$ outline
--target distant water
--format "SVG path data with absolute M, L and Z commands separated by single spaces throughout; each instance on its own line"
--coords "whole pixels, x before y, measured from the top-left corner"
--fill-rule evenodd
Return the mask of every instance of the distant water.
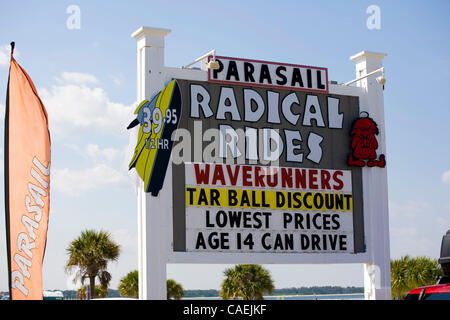
M 364 300 L 364 293 L 359 293 L 357 294 L 341 294 L 319 295 L 284 295 L 278 296 L 264 296 L 264 300 L 316 300 L 314 299 L 321 300 Z M 188 298 L 183 298 L 183 300 L 219 300 L 219 297 L 190 297 Z
M 264 299 L 269 300 L 315 300 L 313 299 L 322 300 L 364 300 L 364 295 L 363 293 L 361 294 L 341 294 L 319 295 L 298 295 L 276 296 L 270 296 L 264 297 Z

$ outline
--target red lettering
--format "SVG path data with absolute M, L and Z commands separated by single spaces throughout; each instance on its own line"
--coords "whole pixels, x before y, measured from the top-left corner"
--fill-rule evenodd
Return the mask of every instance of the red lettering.
M 343 176 L 343 172 L 338 170 L 339 171 L 335 171 L 333 175 L 333 180 L 338 183 L 337 185 L 333 185 L 333 189 L 336 190 L 340 190 L 342 189 L 344 185 L 343 182 L 338 176 Z
M 300 183 L 302 189 L 306 189 L 306 170 L 304 169 L 296 169 L 295 172 L 295 182 L 296 182 L 295 186 L 298 190 L 300 187 Z
M 317 183 L 317 176 L 318 171 L 314 169 L 310 169 L 312 170 L 309 170 L 309 188 L 312 189 L 318 189 L 319 187 Z
M 252 167 L 248 166 L 243 166 L 243 186 L 252 186 L 252 181 L 248 181 L 251 179 L 252 175 L 250 173 L 252 169 Z
M 255 186 L 258 187 L 265 187 L 264 179 L 266 170 L 262 167 L 257 167 L 259 166 L 255 167 Z
M 223 169 L 221 165 L 215 165 L 213 178 L 212 179 L 212 184 L 214 185 L 216 184 L 219 179 L 222 185 L 226 185 L 225 177 L 224 176 Z
M 276 187 L 278 183 L 278 172 L 277 168 L 267 168 L 267 170 L 271 170 L 270 175 L 267 176 L 267 183 L 269 187 Z
M 321 170 L 320 175 L 321 173 L 321 189 L 331 189 L 329 182 L 331 177 L 331 174 L 326 170 Z
M 293 184 L 292 175 L 292 168 L 281 168 L 281 175 L 282 187 L 285 188 L 285 187 L 292 188 Z
M 227 179 L 231 185 L 236 186 L 240 180 L 240 176 L 242 173 L 242 186 L 247 187 L 268 187 L 273 188 L 278 187 L 285 188 L 308 189 L 315 190 L 319 189 L 329 190 L 333 189 L 338 191 L 344 189 L 344 182 L 343 178 L 344 174 L 342 170 L 334 170 L 333 174 L 330 170 L 320 169 L 308 169 L 296 168 L 255 166 L 245 165 L 224 165 L 216 164 L 211 170 L 214 170 L 210 181 L 210 168 L 211 164 L 204 164 L 194 163 L 195 175 L 197 184 L 227 185 Z M 281 175 L 279 182 L 278 175 Z M 224 166 L 227 168 L 225 173 Z M 228 178 L 224 177 L 226 173 Z
M 204 169 L 200 169 L 200 168 L 199 164 L 195 163 L 194 165 L 195 171 L 196 180 L 197 184 L 209 184 L 209 169 L 210 165 L 206 163 Z
M 235 166 L 235 170 L 233 175 L 231 167 L 230 165 L 227 165 L 227 169 L 228 175 L 230 179 L 231 185 L 235 186 L 237 184 L 237 180 L 239 175 L 240 167 L 239 165 Z

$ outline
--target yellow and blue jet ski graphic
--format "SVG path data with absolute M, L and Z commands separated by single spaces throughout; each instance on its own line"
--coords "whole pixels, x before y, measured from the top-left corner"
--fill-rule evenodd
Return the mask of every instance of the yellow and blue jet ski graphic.
M 177 129 L 181 114 L 182 100 L 179 86 L 175 80 L 172 80 L 165 88 L 150 100 L 145 100 L 140 103 L 135 112 L 137 118 L 130 123 L 127 129 L 140 125 L 137 142 L 135 149 L 134 155 L 129 165 L 129 169 L 135 168 L 141 178 L 144 182 L 144 191 L 150 193 L 154 196 L 157 196 L 163 185 L 166 172 L 170 157 L 173 144 L 171 137 L 173 132 Z

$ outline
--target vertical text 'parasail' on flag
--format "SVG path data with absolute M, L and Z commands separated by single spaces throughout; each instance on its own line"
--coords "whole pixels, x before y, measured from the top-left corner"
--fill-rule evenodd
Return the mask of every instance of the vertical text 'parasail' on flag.
M 5 124 L 5 171 L 5 206 L 10 295 L 12 300 L 33 299 L 43 299 L 42 267 L 46 245 L 49 213 L 51 145 L 47 113 L 34 85 L 29 76 L 13 57 L 14 43 L 11 43 L 11 57 L 6 101 Z

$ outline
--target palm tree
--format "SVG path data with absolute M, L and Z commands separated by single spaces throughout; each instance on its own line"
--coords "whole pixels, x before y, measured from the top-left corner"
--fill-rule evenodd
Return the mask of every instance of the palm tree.
M 421 256 L 414 259 L 414 271 L 416 271 L 412 273 L 412 280 L 411 284 L 415 287 L 418 287 L 428 285 L 435 284 L 439 277 L 444 275 L 440 265 L 436 259 L 432 259 L 424 256 Z
M 412 265 L 411 260 L 409 256 L 405 256 L 396 260 L 391 260 L 391 291 L 392 299 L 401 299 L 408 291 L 409 285 L 408 283 L 409 271 L 407 271 L 412 269 Z
M 435 284 L 439 276 L 443 275 L 441 268 L 437 260 L 422 256 L 412 258 L 407 255 L 405 256 L 391 261 L 391 286 L 392 298 L 403 299 L 406 293 L 415 288 L 423 286 Z
M 270 273 L 260 265 L 250 264 L 241 264 L 231 268 L 227 269 L 223 272 L 226 277 L 223 281 L 221 286 L 220 295 L 224 300 L 233 299 L 240 297 L 244 300 L 263 300 L 263 294 L 266 293 L 270 294 L 273 292 L 274 288 Z
M 113 242 L 109 233 L 104 231 L 84 230 L 80 236 L 71 242 L 66 250 L 69 256 L 66 266 L 66 271 L 71 273 L 74 269 L 78 269 L 74 281 L 80 279 L 83 284 L 88 277 L 90 286 L 90 296 L 95 298 L 95 279 L 98 278 L 102 287 L 106 290 L 111 279 L 111 275 L 107 270 L 107 265 L 109 261 L 117 261 L 120 250 L 120 246 Z
M 102 298 L 107 297 L 108 293 L 106 289 L 98 285 L 96 285 L 95 288 L 95 296 L 91 297 L 92 298 Z M 86 294 L 87 288 L 84 284 L 82 287 L 78 289 L 76 294 L 77 294 L 78 299 L 83 300 L 87 299 L 86 298 Z
M 121 296 L 126 296 L 131 297 L 138 298 L 139 289 L 138 276 L 138 272 L 139 271 L 135 270 L 130 272 L 124 277 L 120 281 L 118 289 Z M 174 280 L 168 278 L 167 282 L 167 299 L 173 299 L 180 300 L 184 295 L 184 291 L 182 286 Z
M 135 270 L 130 272 L 124 277 L 120 280 L 119 286 L 118 288 L 120 295 L 130 297 L 138 298 L 139 291 L 138 282 L 138 272 L 139 271 Z
M 167 282 L 167 298 L 168 300 L 172 299 L 179 300 L 184 296 L 184 291 L 182 286 L 174 280 L 170 279 L 168 279 Z

